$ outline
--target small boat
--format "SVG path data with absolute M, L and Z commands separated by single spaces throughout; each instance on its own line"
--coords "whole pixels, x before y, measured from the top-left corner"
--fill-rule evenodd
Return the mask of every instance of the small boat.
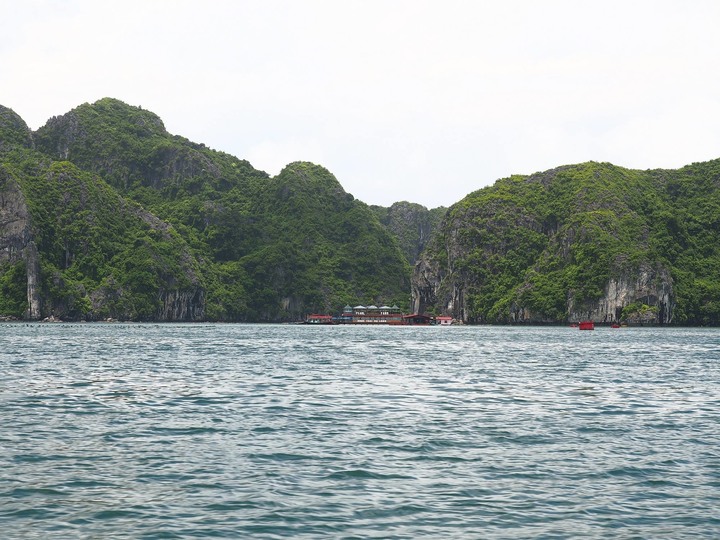
M 580 321 L 579 325 L 578 326 L 580 330 L 594 330 L 594 322 L 590 320 L 585 320 L 587 321 Z
M 614 324 L 611 324 L 611 328 L 620 328 L 620 324 L 616 323 L 612 323 Z

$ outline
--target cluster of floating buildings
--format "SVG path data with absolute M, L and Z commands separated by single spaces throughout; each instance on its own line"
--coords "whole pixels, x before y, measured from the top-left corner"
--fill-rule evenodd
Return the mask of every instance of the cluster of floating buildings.
M 309 324 L 361 324 L 402 325 L 437 325 L 446 326 L 452 324 L 452 316 L 432 316 L 420 314 L 403 314 L 398 306 L 364 306 L 360 305 L 353 307 L 346 305 L 340 315 L 314 314 L 308 315 L 305 322 Z

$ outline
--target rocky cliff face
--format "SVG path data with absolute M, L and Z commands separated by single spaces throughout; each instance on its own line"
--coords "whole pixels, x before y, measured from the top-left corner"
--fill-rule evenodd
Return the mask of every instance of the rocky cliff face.
M 44 134 L 39 138 L 40 146 L 44 152 L 56 159 L 63 160 L 70 160 L 71 148 L 76 144 L 82 144 L 88 139 L 88 132 L 80 125 L 80 121 L 76 112 L 70 112 L 64 115 L 50 118 L 43 128 Z
M 438 207 L 430 210 L 419 204 L 402 201 L 395 203 L 389 207 L 370 206 L 380 221 L 397 239 L 408 263 L 413 266 L 437 229 L 446 210 L 446 207 Z
M 675 305 L 675 295 L 672 276 L 664 266 L 645 264 L 634 270 L 627 270 L 608 279 L 599 298 L 588 300 L 578 299 L 572 290 L 566 292 L 565 316 L 557 318 L 527 305 L 517 293 L 507 308 L 507 317 L 496 322 L 535 324 L 555 324 L 560 322 L 586 320 L 609 324 L 623 321 L 635 324 L 669 324 L 673 322 L 673 312 Z M 437 261 L 431 258 L 422 257 L 415 266 L 412 282 L 413 311 L 421 313 L 435 311 L 465 322 L 490 322 L 477 319 L 466 299 L 467 292 L 477 288 L 476 276 L 471 272 L 460 272 L 443 269 Z M 525 282 L 518 289 L 529 286 Z
M 197 285 L 195 288 L 188 290 L 162 290 L 160 293 L 161 307 L 157 314 L 157 320 L 166 321 L 200 321 L 204 319 L 205 315 L 205 290 Z
M 421 257 L 415 265 L 411 287 L 412 309 L 413 313 L 425 313 L 429 311 L 451 316 L 458 321 L 469 322 L 471 317 L 465 298 L 466 284 L 461 280 L 449 279 L 452 273 L 442 269 L 437 261 Z
M 626 272 L 619 276 L 610 278 L 603 290 L 602 296 L 595 300 L 577 301 L 572 291 L 568 291 L 567 307 L 568 321 L 590 320 L 602 324 L 625 322 L 633 324 L 671 324 L 673 320 L 674 298 L 673 281 L 667 269 L 644 264 L 634 272 Z M 514 302 L 509 309 L 509 322 L 516 323 L 541 324 L 561 322 L 536 312 L 519 302 Z
M 16 177 L 12 167 L 0 163 L 0 287 L 5 298 L 0 298 L 0 315 L 36 319 L 52 316 L 65 320 L 134 319 L 169 321 L 191 321 L 205 319 L 205 290 L 197 270 L 198 265 L 188 249 L 167 224 L 135 204 L 125 201 L 100 181 L 68 164 L 34 165 L 30 175 L 20 170 Z M 25 276 L 21 283 L 18 274 L 21 268 Z M 25 159 L 32 159 L 33 154 L 26 154 Z M 20 286 L 25 298 L 20 297 Z
M 28 308 L 25 317 L 31 319 L 38 319 L 41 315 L 41 309 L 39 287 L 39 257 L 32 230 L 29 211 L 23 194 L 20 189 L 18 184 L 8 171 L 0 164 L 0 274 L 5 269 L 20 262 L 24 263 L 26 269 L 27 297 Z
M 603 290 L 603 295 L 595 301 L 588 301 L 578 304 L 571 293 L 568 299 L 569 319 L 573 321 L 590 320 L 602 323 L 610 323 L 622 321 L 639 324 L 668 324 L 673 322 L 673 315 L 675 296 L 672 277 L 667 269 L 659 265 L 643 264 L 633 272 L 625 272 L 617 276 L 610 278 Z

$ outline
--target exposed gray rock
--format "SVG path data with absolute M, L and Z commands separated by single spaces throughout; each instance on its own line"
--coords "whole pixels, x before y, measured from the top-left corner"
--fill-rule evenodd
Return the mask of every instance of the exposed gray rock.
M 158 320 L 167 321 L 198 321 L 203 319 L 205 315 L 205 291 L 199 287 L 192 290 L 170 290 L 161 292 L 162 307 L 160 311 L 157 315 Z
M 388 208 L 377 206 L 370 206 L 380 221 L 397 239 L 402 251 L 410 265 L 414 265 L 434 233 L 438 228 L 446 210 L 443 206 L 430 210 L 419 204 L 403 201 L 394 203 Z
M 29 211 L 23 194 L 17 182 L 4 167 L 0 165 L 0 269 L 6 265 L 12 265 L 21 261 L 25 262 L 27 274 L 27 287 L 28 311 L 25 316 L 29 319 L 39 319 L 41 312 L 40 294 L 38 286 L 40 272 L 39 265 L 39 258 L 32 230 Z
M 572 295 L 568 300 L 568 311 L 570 320 L 576 321 L 585 319 L 603 323 L 609 323 L 620 322 L 624 308 L 633 304 L 641 304 L 653 308 L 645 311 L 642 315 L 638 314 L 628 322 L 651 324 L 668 324 L 673 322 L 674 296 L 673 281 L 668 270 L 660 266 L 652 266 L 648 264 L 642 264 L 636 271 L 623 273 L 617 277 L 611 278 L 605 287 L 603 296 L 595 302 L 577 306 Z

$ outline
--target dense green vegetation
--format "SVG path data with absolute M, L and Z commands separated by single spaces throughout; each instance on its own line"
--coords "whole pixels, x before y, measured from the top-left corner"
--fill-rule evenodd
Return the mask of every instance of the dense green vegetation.
M 521 308 L 532 313 L 531 321 L 567 321 L 571 306 L 591 305 L 602 297 L 609 280 L 636 275 L 641 268 L 667 270 L 671 278 L 666 285 L 673 288 L 675 301 L 673 323 L 720 325 L 720 166 L 719 160 L 676 170 L 637 171 L 595 162 L 563 167 L 529 176 L 516 176 L 500 180 L 493 186 L 474 192 L 452 207 L 426 258 L 438 263 L 443 275 L 438 302 L 443 303 L 442 291 L 454 286 L 464 288 L 468 320 L 478 322 L 511 322 L 513 312 Z M 625 307 L 620 318 L 645 317 L 659 308 L 637 302 Z
M 157 115 L 110 98 L 83 105 L 60 117 L 55 117 L 31 136 L 36 150 L 20 152 L 17 117 L 8 114 L 8 148 L 2 160 L 21 184 L 31 215 L 42 266 L 44 312 L 71 318 L 123 317 L 137 319 L 198 319 L 238 321 L 297 321 L 311 311 L 336 311 L 348 303 L 394 303 L 408 307 L 410 270 L 395 240 L 368 207 L 345 192 L 334 176 L 322 167 L 308 163 L 292 163 L 273 179 L 247 162 L 168 133 Z M 8 292 L 5 311 L 18 313 L 16 289 L 20 286 L 19 270 L 7 268 L 0 283 Z
M 19 318 L 23 316 L 27 309 L 27 305 L 26 284 L 27 280 L 26 273 L 26 264 L 22 261 L 9 264 L 0 264 L 0 316 Z
M 270 253 L 255 254 L 248 257 L 253 271 L 273 275 L 269 285 L 284 298 L 300 298 L 303 304 L 316 307 L 322 311 L 334 310 L 339 306 L 356 302 L 409 304 L 409 267 L 402 258 L 396 241 L 379 223 L 368 207 L 345 192 L 333 175 L 323 168 L 312 164 L 299 162 L 288 165 L 279 175 L 268 182 L 259 203 L 258 222 L 263 233 L 271 243 Z
M 335 177 L 320 165 L 294 162 L 273 178 L 240 159 L 168 133 L 156 114 L 106 98 L 53 118 L 34 134 L 11 109 L 0 108 L 0 316 L 22 317 L 33 311 L 28 278 L 38 281 L 40 316 L 54 315 L 69 319 L 294 321 L 311 312 L 337 311 L 345 304 L 396 304 L 409 310 L 410 267 L 419 259 L 412 290 L 428 312 L 448 312 L 469 322 L 560 322 L 604 309 L 607 320 L 720 325 L 720 160 L 696 164 L 677 170 L 636 171 L 594 162 L 558 168 L 528 176 L 512 176 L 471 194 L 446 211 L 402 202 L 387 208 L 367 206 L 344 191 Z M 607 300 L 612 283 L 617 298 Z
M 24 121 L 15 112 L 8 108 L 0 105 L 0 155 L 7 153 L 18 147 L 30 148 L 32 145 L 32 135 L 30 130 Z

